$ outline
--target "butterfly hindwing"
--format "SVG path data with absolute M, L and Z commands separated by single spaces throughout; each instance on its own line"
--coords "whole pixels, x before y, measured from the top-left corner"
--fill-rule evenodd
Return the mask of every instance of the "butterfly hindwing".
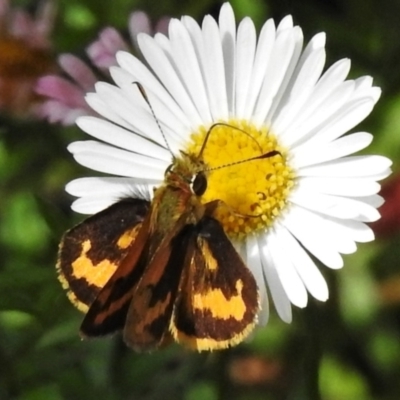
M 172 233 L 176 234 L 172 239 L 168 238 L 161 243 L 148 265 L 134 292 L 134 298 L 130 305 L 124 328 L 124 340 L 131 347 L 139 351 L 149 351 L 154 349 L 164 342 L 165 338 L 169 338 L 168 330 L 182 275 L 185 264 L 187 249 L 195 226 L 189 224 L 179 231 Z
M 69 298 L 80 310 L 85 312 L 95 299 L 98 294 L 116 270 L 126 255 L 130 246 L 134 242 L 143 220 L 149 208 L 149 202 L 141 199 L 125 199 L 111 206 L 105 210 L 88 218 L 65 234 L 61 242 L 59 250 L 57 268 L 63 287 L 67 289 Z
M 210 217 L 203 217 L 197 225 L 195 234 L 191 237 L 186 256 L 186 266 L 179 293 L 174 309 L 170 327 L 173 338 L 178 342 L 188 347 L 199 351 L 220 349 L 235 345 L 244 339 L 250 332 L 254 326 L 259 308 L 258 289 L 254 278 L 233 246 L 218 221 Z

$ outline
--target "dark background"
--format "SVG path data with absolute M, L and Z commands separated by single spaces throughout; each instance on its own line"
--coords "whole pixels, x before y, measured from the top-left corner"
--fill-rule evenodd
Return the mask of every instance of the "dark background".
M 75 164 L 65 147 L 68 143 L 86 136 L 76 128 L 55 126 L 2 113 L 0 121 L 0 399 L 37 400 L 85 399 L 202 400 L 226 399 L 241 400 L 275 399 L 314 400 L 396 400 L 400 398 L 400 237 L 396 229 L 372 243 L 360 244 L 357 254 L 344 257 L 346 266 L 339 272 L 320 267 L 330 286 L 330 298 L 325 304 L 310 299 L 307 309 L 294 309 L 293 323 L 288 325 L 281 321 L 274 310 L 266 328 L 259 329 L 252 340 L 230 350 L 208 354 L 194 354 L 174 345 L 151 354 L 137 354 L 126 348 L 118 337 L 89 341 L 80 341 L 78 330 L 82 316 L 68 301 L 56 277 L 55 266 L 58 243 L 62 233 L 82 218 L 70 210 L 71 198 L 63 190 L 67 181 L 89 173 Z M 367 153 L 385 155 L 393 159 L 396 173 L 400 142 L 400 0 L 237 0 L 232 2 L 238 22 L 245 15 L 251 16 L 259 29 L 266 18 L 273 17 L 278 21 L 289 13 L 303 29 L 306 41 L 321 30 L 327 33 L 327 66 L 344 56 L 352 59 L 351 77 L 371 74 L 384 92 L 373 113 L 356 129 L 372 132 L 375 138 Z M 58 15 L 53 38 L 54 56 L 61 52 L 72 52 L 81 55 L 103 26 L 112 25 L 127 33 L 127 17 L 131 11 L 140 9 L 148 12 L 154 22 L 163 15 L 175 17 L 188 13 L 200 21 L 205 13 L 217 15 L 221 2 L 210 0 L 197 1 L 167 0 L 156 2 L 125 0 L 102 1 L 94 0 L 63 0 L 58 3 Z M 34 10 L 36 1 L 10 1 Z

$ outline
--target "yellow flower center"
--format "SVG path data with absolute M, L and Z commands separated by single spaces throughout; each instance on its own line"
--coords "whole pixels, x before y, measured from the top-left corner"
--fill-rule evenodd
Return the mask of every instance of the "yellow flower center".
M 239 240 L 244 238 L 249 234 L 268 228 L 279 215 L 286 206 L 288 196 L 294 184 L 295 173 L 287 163 L 287 152 L 278 142 L 277 138 L 264 127 L 258 130 L 251 123 L 244 121 L 230 120 L 225 124 L 217 125 L 212 128 L 208 138 L 202 155 L 209 171 L 207 189 L 201 199 L 204 204 L 217 199 L 222 201 L 221 205 L 217 208 L 215 216 L 222 225 L 229 236 Z M 198 131 L 192 134 L 188 149 L 188 153 L 199 154 L 207 135 L 207 128 L 201 127 Z M 280 152 L 272 156 L 250 160 L 250 159 L 266 155 L 273 151 Z

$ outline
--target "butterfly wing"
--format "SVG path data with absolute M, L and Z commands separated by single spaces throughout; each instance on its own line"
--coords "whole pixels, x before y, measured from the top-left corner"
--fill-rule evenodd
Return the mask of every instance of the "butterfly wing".
M 124 338 L 128 345 L 138 350 L 150 350 L 158 346 L 162 342 L 165 332 L 168 332 L 168 325 L 181 273 L 182 263 L 179 258 L 182 245 L 180 241 L 184 239 L 184 233 L 187 226 L 187 219 L 190 213 L 183 213 L 163 234 L 154 221 L 161 215 L 159 207 L 153 205 L 144 220 L 134 242 L 114 273 L 99 293 L 89 309 L 81 325 L 81 335 L 86 336 L 100 336 L 124 329 Z
M 203 217 L 196 227 L 196 234 L 192 235 L 186 254 L 188 267 L 184 272 L 184 277 L 181 281 L 180 291 L 174 307 L 170 328 L 171 334 L 176 341 L 188 347 L 199 351 L 221 349 L 229 347 L 239 343 L 247 336 L 254 327 L 259 309 L 258 289 L 254 278 L 233 246 L 218 221 L 210 217 Z
M 126 199 L 116 203 L 105 210 L 88 218 L 65 234 L 60 243 L 57 266 L 59 278 L 64 288 L 68 290 L 68 296 L 80 311 L 86 312 L 97 296 L 100 291 L 114 273 L 128 252 L 129 247 L 135 240 L 145 216 L 149 208 L 149 202 L 141 199 Z
M 176 229 L 171 234 L 173 238 L 165 238 L 158 248 L 145 271 L 134 292 L 134 296 L 128 311 L 123 334 L 124 340 L 129 346 L 138 351 L 150 351 L 160 346 L 165 340 L 170 338 L 168 330 L 174 305 L 186 260 L 186 253 L 194 231 L 194 225 L 184 223 L 186 216 L 182 216 L 181 223 L 177 222 Z
M 147 265 L 148 248 L 150 244 L 149 239 L 151 235 L 150 226 L 150 222 L 151 216 L 149 212 L 143 221 L 138 231 L 134 241 L 128 248 L 124 258 L 120 262 L 118 267 L 99 292 L 87 311 L 80 328 L 81 336 L 86 337 L 101 336 L 113 333 L 120 330 L 124 327 L 127 311 L 132 298 L 135 287 L 140 280 Z

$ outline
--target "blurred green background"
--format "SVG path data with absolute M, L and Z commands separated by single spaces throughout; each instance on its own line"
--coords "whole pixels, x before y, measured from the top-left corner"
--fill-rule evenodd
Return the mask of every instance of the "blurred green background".
M 400 238 L 396 231 L 372 243 L 361 244 L 356 255 L 344 256 L 345 268 L 339 272 L 320 267 L 330 286 L 330 299 L 324 304 L 311 299 L 305 310 L 294 309 L 293 324 L 287 325 L 278 318 L 274 310 L 267 327 L 257 331 L 252 340 L 227 351 L 205 354 L 190 353 L 175 345 L 151 354 L 137 354 L 126 348 L 118 337 L 89 341 L 80 341 L 78 330 L 82 316 L 68 301 L 56 277 L 55 266 L 58 242 L 63 232 L 82 219 L 70 210 L 71 197 L 64 193 L 64 185 L 70 180 L 88 172 L 75 163 L 66 150 L 66 144 L 86 136 L 75 127 L 67 128 L 10 116 L 3 112 L 0 120 L 0 399 L 37 400 L 91 399 L 196 400 L 232 399 L 237 400 L 279 399 L 300 400 L 367 400 L 371 399 L 398 400 L 400 396 Z M 371 74 L 384 93 L 371 116 L 358 129 L 372 132 L 376 138 L 367 152 L 386 155 L 394 159 L 394 171 L 398 170 L 397 160 L 400 149 L 400 0 L 236 0 L 232 2 L 238 21 L 247 14 L 253 18 L 259 29 L 268 16 L 279 20 L 288 13 L 292 14 L 295 22 L 302 27 L 307 41 L 317 32 L 327 32 L 327 66 L 339 58 L 348 57 L 352 60 L 351 78 Z M 200 21 L 205 13 L 217 14 L 221 3 L 213 0 L 192 1 L 164 0 L 160 2 L 125 0 L 102 1 L 94 0 L 63 0 L 58 2 L 58 14 L 54 35 L 54 56 L 60 52 L 72 52 L 81 55 L 103 26 L 112 24 L 127 35 L 127 17 L 132 10 L 145 10 L 154 22 L 163 15 L 177 16 L 188 13 Z M 36 1 L 10 1 L 34 11 Z

